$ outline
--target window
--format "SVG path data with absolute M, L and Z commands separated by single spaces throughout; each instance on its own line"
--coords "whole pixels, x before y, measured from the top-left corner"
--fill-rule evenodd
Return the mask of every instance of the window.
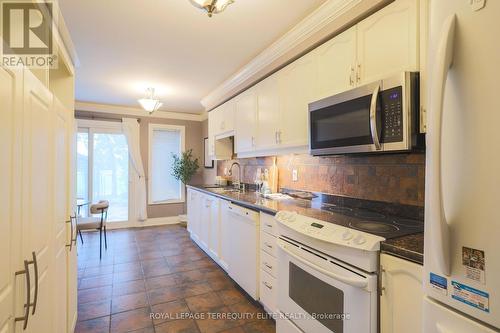
M 184 191 L 183 184 L 172 176 L 173 154 L 180 155 L 184 150 L 185 127 L 181 126 L 149 124 L 149 204 L 176 203 L 184 201 Z

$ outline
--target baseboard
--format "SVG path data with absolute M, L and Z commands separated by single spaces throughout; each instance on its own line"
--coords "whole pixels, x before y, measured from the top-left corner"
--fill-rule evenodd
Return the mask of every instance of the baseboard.
M 170 216 L 168 217 L 149 218 L 145 221 L 125 222 L 107 223 L 106 226 L 108 230 L 120 229 L 129 228 L 140 228 L 154 226 L 166 225 L 179 224 L 180 220 L 179 216 Z

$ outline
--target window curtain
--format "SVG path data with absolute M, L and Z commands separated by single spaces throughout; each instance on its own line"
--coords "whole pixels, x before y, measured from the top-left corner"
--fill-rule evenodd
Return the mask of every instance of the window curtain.
M 137 119 L 129 118 L 123 118 L 122 121 L 123 132 L 127 140 L 129 149 L 129 157 L 134 170 L 138 179 L 138 187 L 136 191 L 136 196 L 135 205 L 137 210 L 136 214 L 139 221 L 143 221 L 147 220 L 147 209 L 146 186 L 145 174 L 140 151 L 140 126 Z

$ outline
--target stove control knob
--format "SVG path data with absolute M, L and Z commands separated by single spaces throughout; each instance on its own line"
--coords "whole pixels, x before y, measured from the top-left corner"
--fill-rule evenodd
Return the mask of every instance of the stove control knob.
M 347 231 L 345 231 L 342 235 L 342 239 L 347 241 L 351 239 L 352 239 L 353 235 L 348 229 Z
M 362 235 L 358 235 L 354 240 L 354 243 L 358 245 L 361 245 L 365 243 L 366 241 L 366 240 Z

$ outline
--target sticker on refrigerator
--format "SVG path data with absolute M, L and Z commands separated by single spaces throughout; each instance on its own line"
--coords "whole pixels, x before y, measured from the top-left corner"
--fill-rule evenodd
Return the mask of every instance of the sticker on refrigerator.
M 430 281 L 429 281 L 432 288 L 438 292 L 446 296 L 448 294 L 447 285 L 447 280 L 446 278 L 433 273 L 430 273 Z
M 485 292 L 454 281 L 452 281 L 452 285 L 453 289 L 452 294 L 452 298 L 473 307 L 486 312 L 489 312 L 489 294 Z
M 464 268 L 465 272 L 465 277 L 472 280 L 480 283 L 485 284 L 485 255 L 484 251 L 467 247 L 462 247 L 462 264 Z

